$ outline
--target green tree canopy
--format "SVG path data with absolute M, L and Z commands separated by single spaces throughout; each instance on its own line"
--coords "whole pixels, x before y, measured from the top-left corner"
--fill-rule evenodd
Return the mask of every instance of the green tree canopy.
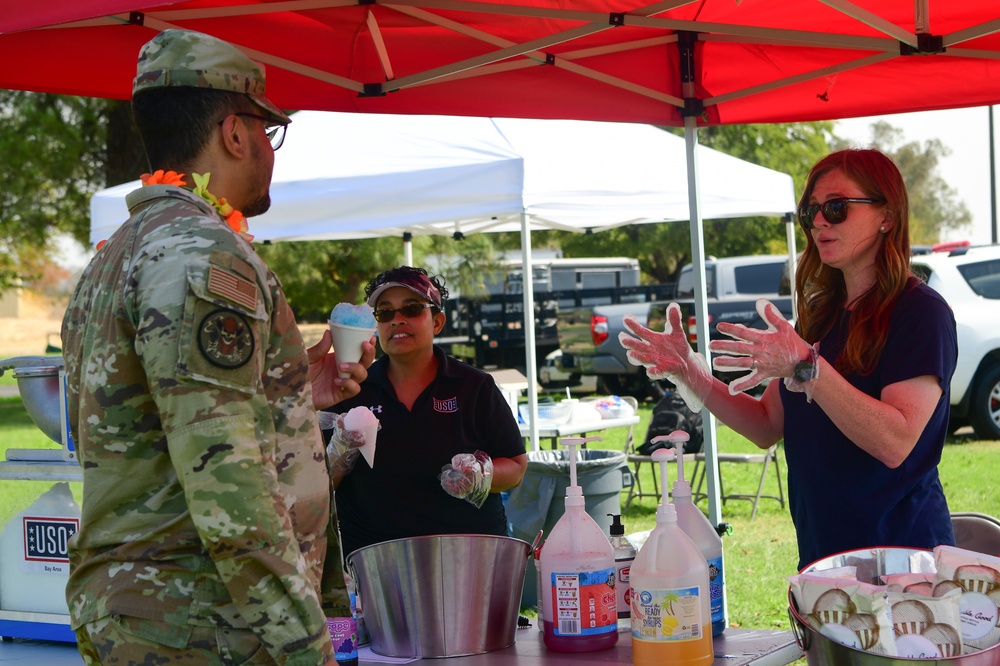
M 0 152 L 4 157 L 5 167 L 0 173 L 0 288 L 7 286 L 15 279 L 36 277 L 55 248 L 52 243 L 55 231 L 67 232 L 78 238 L 85 238 L 89 223 L 89 198 L 104 182 L 105 125 L 102 114 L 104 102 L 88 98 L 60 96 L 0 90 Z
M 900 170 L 908 191 L 910 208 L 910 232 L 911 244 L 933 244 L 939 242 L 944 231 L 966 228 L 972 223 L 971 215 L 965 203 L 957 199 L 957 192 L 947 184 L 938 171 L 940 160 L 950 154 L 950 150 L 937 139 L 918 141 L 905 141 L 902 131 L 883 120 L 871 124 L 871 145 L 891 157 Z M 837 149 L 847 147 L 846 141 L 838 139 L 833 143 Z
M 0 150 L 8 167 L 0 176 L 0 290 L 17 280 L 37 277 L 54 250 L 54 235 L 68 232 L 86 248 L 89 234 L 89 197 L 98 189 L 134 179 L 147 168 L 132 121 L 128 102 L 0 90 Z M 358 302 L 362 285 L 379 271 L 403 262 L 401 239 L 381 239 L 372 241 L 279 243 L 259 250 L 285 285 L 299 316 L 325 317 L 332 304 L 341 300 Z M 948 153 L 940 141 L 904 142 L 901 131 L 884 122 L 873 125 L 872 143 L 894 158 L 902 171 L 910 192 L 912 239 L 918 243 L 935 243 L 944 229 L 962 228 L 972 217 L 937 171 L 940 158 Z M 845 144 L 833 135 L 833 122 L 725 126 L 699 129 L 699 143 L 762 166 L 790 173 L 799 193 L 811 165 L 831 149 Z M 639 258 L 647 282 L 673 281 L 682 265 L 691 260 L 688 224 L 682 222 L 627 226 L 595 234 L 544 232 L 533 234 L 535 247 L 560 248 L 567 257 L 626 256 Z M 450 287 L 472 296 L 482 293 L 484 273 L 496 267 L 496 251 L 519 249 L 520 234 L 478 234 L 460 241 L 445 237 L 419 237 L 414 240 L 414 264 L 423 265 L 429 254 L 456 257 L 442 269 Z M 785 226 L 776 217 L 703 221 L 706 252 L 718 256 L 785 251 Z

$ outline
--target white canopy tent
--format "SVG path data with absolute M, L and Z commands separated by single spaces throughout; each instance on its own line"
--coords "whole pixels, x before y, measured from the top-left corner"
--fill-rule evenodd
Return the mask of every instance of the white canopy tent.
M 782 215 L 796 209 L 791 177 L 703 147 L 698 148 L 698 190 L 689 198 L 688 163 L 693 164 L 684 139 L 649 125 L 587 121 L 361 114 L 304 111 L 295 114 L 282 148 L 276 154 L 269 213 L 250 220 L 250 232 L 258 241 L 351 239 L 407 235 L 521 231 L 523 265 L 531 265 L 531 230 L 598 231 L 627 224 L 688 220 L 696 210 L 699 220 L 760 215 Z M 124 196 L 139 185 L 137 181 L 98 192 L 91 201 L 91 242 L 107 239 L 127 217 Z M 528 391 L 532 414 L 536 412 L 533 294 L 526 289 L 524 297 Z M 537 425 L 532 424 L 532 446 L 538 447 Z M 794 256 L 794 236 L 789 230 L 790 254 Z

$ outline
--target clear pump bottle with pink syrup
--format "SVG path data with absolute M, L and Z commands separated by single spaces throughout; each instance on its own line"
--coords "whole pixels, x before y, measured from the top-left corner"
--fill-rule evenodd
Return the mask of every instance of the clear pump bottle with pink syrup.
M 592 441 L 601 441 L 600 437 L 579 438 L 569 437 L 561 440 L 561 444 L 569 449 L 570 469 L 570 485 L 567 489 L 564 514 L 553 527 L 541 550 L 541 585 L 539 596 L 542 602 L 543 641 L 548 649 L 561 652 L 585 652 L 612 648 L 617 642 L 617 608 L 615 590 L 615 557 L 610 541 L 596 521 L 586 513 L 584 497 L 576 475 L 576 446 Z

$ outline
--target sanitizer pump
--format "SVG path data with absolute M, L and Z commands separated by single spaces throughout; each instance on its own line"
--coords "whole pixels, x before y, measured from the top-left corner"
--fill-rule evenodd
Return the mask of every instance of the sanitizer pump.
M 711 619 L 708 566 L 698 549 L 678 524 L 675 507 L 667 501 L 665 491 L 656 512 L 656 525 L 639 550 L 631 568 L 632 606 L 632 644 L 633 664 L 637 666 L 654 666 L 665 664 L 684 666 L 708 666 L 713 663 L 714 654 L 711 630 L 706 625 Z M 663 489 L 668 488 L 667 462 L 675 458 L 676 452 L 671 449 L 659 449 L 652 453 L 653 462 L 659 462 Z
M 565 512 L 553 527 L 541 550 L 540 558 L 543 640 L 548 649 L 563 652 L 583 652 L 612 648 L 618 641 L 615 584 L 616 571 L 614 551 L 608 538 L 594 519 L 586 513 L 582 488 L 577 484 L 576 463 L 576 446 L 592 441 L 601 441 L 600 437 L 579 438 L 571 437 L 561 439 L 561 444 L 569 449 L 570 481 L 565 500 Z
M 674 449 L 677 453 L 677 479 L 674 483 L 672 493 L 678 523 L 704 557 L 709 569 L 710 598 L 713 637 L 721 635 L 727 627 L 726 610 L 726 595 L 723 562 L 723 546 L 721 537 L 703 512 L 693 503 L 690 483 L 684 479 L 683 454 L 685 446 L 689 439 L 689 433 L 676 429 L 671 434 L 654 437 L 653 442 L 666 440 L 674 443 Z
M 613 519 L 609 529 L 609 540 L 614 550 L 616 573 L 616 594 L 618 614 L 618 632 L 631 633 L 631 615 L 630 570 L 637 551 L 633 544 L 625 535 L 625 531 L 619 514 L 606 514 Z

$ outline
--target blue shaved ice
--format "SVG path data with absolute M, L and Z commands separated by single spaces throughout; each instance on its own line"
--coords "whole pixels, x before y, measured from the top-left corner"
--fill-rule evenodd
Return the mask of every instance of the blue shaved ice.
M 376 323 L 371 308 L 366 305 L 355 305 L 343 302 L 337 304 L 332 310 L 330 318 L 330 323 L 341 324 L 339 325 L 363 328 L 376 328 Z

